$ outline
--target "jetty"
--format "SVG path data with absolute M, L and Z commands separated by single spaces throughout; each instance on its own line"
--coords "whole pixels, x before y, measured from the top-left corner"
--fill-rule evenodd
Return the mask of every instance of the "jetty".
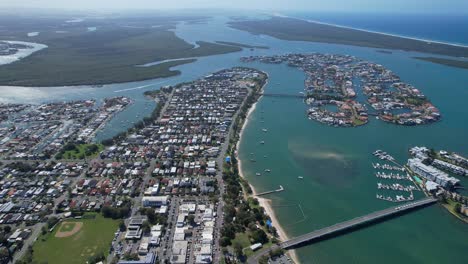
M 373 212 L 369 214 L 329 226 L 288 240 L 275 245 L 270 248 L 259 251 L 248 259 L 248 263 L 258 263 L 258 259 L 263 255 L 267 254 L 268 252 L 279 248 L 286 249 L 293 249 L 315 241 L 325 239 L 361 228 L 373 223 L 387 219 L 391 217 L 395 217 L 411 211 L 420 208 L 436 203 L 437 199 L 430 197 L 428 197 L 417 201 L 401 205 L 378 211 Z
M 284 191 L 284 189 L 282 185 L 281 186 L 280 184 L 279 189 L 269 191 L 263 192 L 256 194 L 256 196 L 261 196 L 273 193 L 280 192 Z

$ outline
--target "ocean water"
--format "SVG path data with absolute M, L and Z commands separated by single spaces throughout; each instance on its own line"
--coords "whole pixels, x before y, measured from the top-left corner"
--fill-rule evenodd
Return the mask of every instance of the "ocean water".
M 295 12 L 284 14 L 289 16 L 303 19 L 312 20 L 349 27 L 380 32 L 410 37 L 457 44 L 468 45 L 468 14 L 395 14 L 347 13 L 315 13 Z
M 200 58 L 195 63 L 174 67 L 183 73 L 177 77 L 120 84 L 110 84 L 103 87 L 52 87 L 44 88 L 0 87 L 0 99 L 21 102 L 35 102 L 89 98 L 101 99 L 106 97 L 126 95 L 136 101 L 130 108 L 118 114 L 112 122 L 99 134 L 100 139 L 111 136 L 145 115 L 149 115 L 153 104 L 141 95 L 144 91 L 192 80 L 224 68 L 235 66 L 249 66 L 268 72 L 270 79 L 265 91 L 298 94 L 303 88 L 304 74 L 299 70 L 283 65 L 274 65 L 258 63 L 240 63 L 239 58 L 246 55 L 270 55 L 297 52 L 314 52 L 348 54 L 384 65 L 426 94 L 440 110 L 443 116 L 442 121 L 428 126 L 410 127 L 396 126 L 372 119 L 368 125 L 356 128 L 337 128 L 329 127 L 307 119 L 305 104 L 296 98 L 261 98 L 251 117 L 240 145 L 239 155 L 243 161 L 243 172 L 258 191 L 276 189 L 281 183 L 286 191 L 268 196 L 281 224 L 291 237 L 302 234 L 380 209 L 386 208 L 394 204 L 375 199 L 377 181 L 370 163 L 376 162 L 371 153 L 378 148 L 390 153 L 400 162 L 405 162 L 408 148 L 415 145 L 423 145 L 455 151 L 468 156 L 468 109 L 465 102 L 468 97 L 468 71 L 413 59 L 419 53 L 395 51 L 391 54 L 381 53 L 369 48 L 295 41 L 291 42 L 260 35 L 256 35 L 225 27 L 226 17 L 216 17 L 207 24 L 180 24 L 175 31 L 178 36 L 191 43 L 201 40 L 210 41 L 230 41 L 254 45 L 266 45 L 271 49 L 240 52 Z M 468 226 L 462 223 L 437 204 L 376 225 L 298 249 L 298 256 L 303 263 L 466 263 L 468 243 Z M 271 173 L 255 176 L 256 172 L 263 171 L 271 168 Z M 257 162 L 248 162 L 253 152 Z M 463 185 L 468 187 L 468 178 L 463 178 Z M 262 132 L 262 128 L 268 128 L 268 133 Z M 262 140 L 266 141 L 264 145 L 258 144 Z

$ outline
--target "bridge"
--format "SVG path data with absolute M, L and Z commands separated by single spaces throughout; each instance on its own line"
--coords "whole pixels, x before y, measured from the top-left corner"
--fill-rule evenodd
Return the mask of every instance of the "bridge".
M 302 98 L 300 99 L 306 98 L 306 96 L 302 94 L 289 94 L 273 93 L 261 93 L 259 94 L 263 96 L 274 97 L 283 97 L 298 98 Z
M 400 215 L 409 211 L 435 203 L 438 200 L 431 197 L 428 197 L 417 201 L 405 204 L 374 212 L 364 216 L 359 217 L 349 220 L 327 227 L 302 235 L 283 242 L 270 248 L 261 250 L 249 258 L 248 262 L 252 264 L 254 263 L 258 263 L 258 259 L 263 255 L 267 254 L 268 252 L 279 248 L 284 249 L 293 249 L 317 240 L 321 240 L 349 231 L 351 231 L 369 224 L 394 216 Z

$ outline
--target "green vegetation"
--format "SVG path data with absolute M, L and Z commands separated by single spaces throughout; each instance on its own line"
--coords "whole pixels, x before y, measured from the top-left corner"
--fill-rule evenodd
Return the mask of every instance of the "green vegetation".
M 82 159 L 86 157 L 93 157 L 95 156 L 105 148 L 102 144 L 81 144 L 67 143 L 62 149 L 56 156 L 56 159 Z
M 104 206 L 101 211 L 103 216 L 106 218 L 119 219 L 125 218 L 126 217 L 130 214 L 131 210 L 131 205 L 129 201 L 126 201 L 122 206 L 122 207 L 117 208 L 109 206 Z
M 387 54 L 392 54 L 393 52 L 385 50 L 376 50 L 377 52 Z
M 357 118 L 353 118 L 353 126 L 360 126 L 366 124 L 366 122 L 361 120 Z
M 234 46 L 245 48 L 255 49 L 253 48 L 262 49 L 269 49 L 269 47 L 267 46 L 255 45 L 251 45 L 234 42 L 222 41 L 217 41 L 215 42 L 221 44 L 225 45 Z
M 231 163 L 223 163 L 223 178 L 226 188 L 226 193 L 222 196 L 225 203 L 223 211 L 225 216 L 225 223 L 220 232 L 221 234 L 220 245 L 223 247 L 231 246 L 235 254 L 240 259 L 244 259 L 254 253 L 248 247 L 253 244 L 258 243 L 264 244 L 264 247 L 269 247 L 276 241 L 277 233 L 275 228 L 266 226 L 266 222 L 269 218 L 265 213 L 264 207 L 259 206 L 258 200 L 254 198 L 246 196 L 252 192 L 246 180 L 242 179 L 239 175 L 237 160 L 235 155 L 236 149 L 236 144 L 239 139 L 242 125 L 251 106 L 258 100 L 261 89 L 266 82 L 266 75 L 256 80 L 256 85 L 246 99 L 233 123 L 233 132 L 232 136 L 229 140 L 229 145 L 226 155 L 231 156 Z
M 460 68 L 464 69 L 468 69 L 468 61 L 457 60 L 451 59 L 442 58 L 432 57 L 413 57 L 413 58 L 421 60 L 428 61 L 434 63 L 440 64 L 452 67 Z
M 148 221 L 151 225 L 160 224 L 164 226 L 167 224 L 167 216 L 165 215 L 160 214 L 156 214 L 154 209 L 150 208 L 140 208 L 140 212 L 142 215 L 146 215 L 148 219 Z
M 231 22 L 230 26 L 234 28 L 247 31 L 256 34 L 264 34 L 285 40 L 306 41 L 341 44 L 386 49 L 414 51 L 460 57 L 468 57 L 468 48 L 438 43 L 430 43 L 423 41 L 381 34 L 346 28 L 339 27 L 306 21 L 292 18 L 278 17 L 273 17 L 266 20 L 257 20 L 235 21 Z
M 461 211 L 461 203 L 453 200 L 454 199 L 448 198 L 444 198 L 443 201 L 443 206 L 452 214 L 458 218 L 466 223 L 468 223 L 468 217 L 462 214 Z
M 118 229 L 118 221 L 107 219 L 95 213 L 95 219 L 66 220 L 69 221 L 82 222 L 83 225 L 79 232 L 68 237 L 58 238 L 54 236 L 58 229 L 57 227 L 54 231 L 40 236 L 33 246 L 32 251 L 32 259 L 33 263 L 47 263 L 51 264 L 72 263 L 82 264 L 88 261 L 92 263 L 97 259 L 101 259 L 106 256 L 115 231 Z
M 407 104 L 413 105 L 420 106 L 424 104 L 429 102 L 430 101 L 426 98 L 412 97 L 408 97 L 410 98 L 404 98 Z
M 117 20 L 108 19 L 105 23 L 98 20 L 94 21 L 94 26 L 99 25 L 98 30 L 90 32 L 78 26 L 63 25 L 63 21 L 49 21 L 47 26 L 54 28 L 50 31 L 38 30 L 42 33 L 33 40 L 39 43 L 45 44 L 49 47 L 39 51 L 17 62 L 0 67 L 0 84 L 5 85 L 40 86 L 101 84 L 135 81 L 178 75 L 180 71 L 174 71 L 169 68 L 179 65 L 193 62 L 196 59 L 188 59 L 176 61 L 170 61 L 147 67 L 137 66 L 152 62 L 173 59 L 189 58 L 234 52 L 242 50 L 243 48 L 200 41 L 197 48 L 176 36 L 174 32 L 168 30 L 174 27 L 177 18 L 169 21 L 139 18 L 135 23 L 134 17 L 125 19 Z M 0 31 L 0 39 L 6 34 L 16 40 L 31 40 L 25 38 L 25 30 L 33 31 L 34 26 L 29 24 L 23 28 L 16 29 L 15 24 L 10 22 L 13 28 L 4 33 Z M 67 32 L 62 34 L 55 33 L 56 30 L 62 30 Z M 158 27 L 154 27 L 156 22 Z

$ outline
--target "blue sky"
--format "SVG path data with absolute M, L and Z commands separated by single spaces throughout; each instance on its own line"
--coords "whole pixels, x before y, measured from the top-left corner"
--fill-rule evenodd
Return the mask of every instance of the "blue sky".
M 415 13 L 440 13 L 461 12 L 468 13 L 468 0 L 0 0 L 0 7 L 53 8 L 84 9 L 165 9 L 169 8 L 173 9 L 184 8 L 227 8 L 250 9 L 277 11 L 295 10 L 310 11 L 382 12 Z

